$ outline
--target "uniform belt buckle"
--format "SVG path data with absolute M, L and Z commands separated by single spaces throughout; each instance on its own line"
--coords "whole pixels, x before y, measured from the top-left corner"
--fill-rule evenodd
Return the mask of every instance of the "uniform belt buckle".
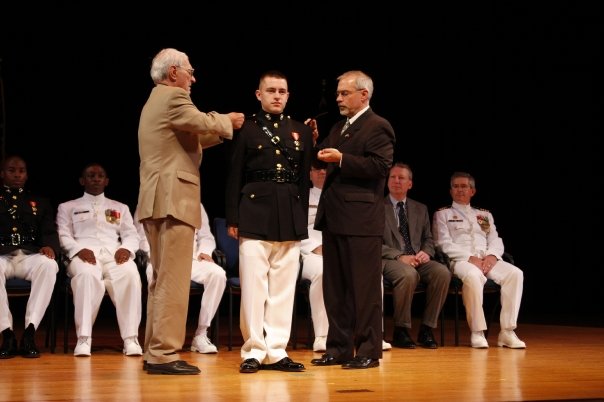
M 21 244 L 21 237 L 19 233 L 12 233 L 10 236 L 11 241 L 11 245 L 12 245 L 16 246 Z
M 276 170 L 274 176 L 274 181 L 277 182 L 282 183 L 286 181 L 286 174 L 285 170 Z

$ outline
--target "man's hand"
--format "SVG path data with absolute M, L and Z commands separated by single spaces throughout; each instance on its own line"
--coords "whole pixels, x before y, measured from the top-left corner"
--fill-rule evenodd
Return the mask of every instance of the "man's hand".
M 51 259 L 55 259 L 55 255 L 54 251 L 51 247 L 47 246 L 43 246 L 39 251 L 40 253 Z
M 316 119 L 310 118 L 309 118 L 304 121 L 304 124 L 309 126 L 312 130 L 313 145 L 317 143 L 316 142 L 319 136 L 318 127 Z
M 126 262 L 130 259 L 130 251 L 124 248 L 119 248 L 115 253 L 114 257 L 118 265 L 120 265 Z
M 207 254 L 203 253 L 201 253 L 197 256 L 197 260 L 202 261 L 206 261 L 213 262 L 213 260 L 211 256 Z
M 75 255 L 77 256 L 83 261 L 87 263 L 89 263 L 93 265 L 96 265 L 96 259 L 93 251 L 85 248 L 81 250 Z
M 243 124 L 245 119 L 245 115 L 242 113 L 230 112 L 232 113 L 228 113 L 228 117 L 230 118 L 233 128 L 233 129 L 237 129 L 241 128 Z
M 231 237 L 235 239 L 238 239 L 238 228 L 234 226 L 228 226 L 227 231 L 228 235 Z

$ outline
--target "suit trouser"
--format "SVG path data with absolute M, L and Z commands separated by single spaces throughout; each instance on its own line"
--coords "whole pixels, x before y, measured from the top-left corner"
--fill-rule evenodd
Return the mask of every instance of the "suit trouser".
M 203 285 L 204 288 L 200 304 L 199 318 L 195 336 L 199 335 L 206 334 L 209 327 L 214 316 L 217 311 L 226 287 L 226 274 L 223 268 L 215 263 L 204 260 L 192 260 L 192 266 L 191 281 Z M 152 264 L 148 264 L 146 272 L 149 285 L 152 281 L 152 277 L 153 273 Z
M 131 259 L 122 264 L 117 264 L 114 255 L 103 248 L 97 253 L 95 265 L 85 262 L 78 257 L 74 257 L 68 266 L 68 274 L 71 278 L 71 286 L 73 294 L 74 310 L 74 318 L 77 337 L 92 337 L 92 329 L 106 290 L 115 307 L 121 339 L 138 335 L 142 312 L 142 286 L 136 263 Z
M 0 332 L 8 328 L 13 329 L 13 319 L 9 307 L 8 298 L 6 288 L 6 280 L 12 278 L 20 278 L 31 282 L 31 289 L 26 308 L 25 319 L 25 329 L 31 324 L 37 329 L 41 321 L 50 302 L 56 281 L 58 269 L 58 265 L 56 261 L 38 253 L 32 254 L 26 254 L 19 249 L 16 253 L 0 256 Z
M 382 358 L 382 264 L 381 260 L 382 244 L 382 236 L 350 236 L 336 235 L 327 230 L 323 230 L 323 248 L 324 268 L 323 277 L 324 297 L 329 323 L 326 352 L 340 361 L 353 359 L 356 349 L 356 356 L 378 359 Z
M 501 286 L 501 303 L 500 326 L 502 330 L 514 330 L 517 325 L 517 319 L 520 307 L 523 290 L 523 272 L 515 266 L 500 259 L 486 276 L 472 263 L 465 261 L 456 261 L 453 266 L 453 273 L 463 281 L 462 297 L 466 312 L 466 316 L 471 332 L 487 330 L 483 307 L 483 295 L 484 285 L 488 278 Z
M 396 260 L 384 260 L 383 276 L 393 284 L 394 317 L 394 327 L 411 328 L 412 318 L 411 314 L 412 302 L 415 290 L 420 281 L 427 284 L 426 293 L 426 302 L 421 323 L 431 328 L 436 328 L 438 323 L 438 317 L 446 299 L 451 278 L 451 274 L 448 268 L 438 262 L 431 260 L 426 263 L 421 264 L 416 268 Z
M 184 343 L 186 332 L 186 326 L 191 276 L 191 258 L 193 251 L 194 227 L 172 218 L 145 219 L 143 223 L 150 248 L 150 259 L 153 269 L 153 279 L 149 286 L 147 309 L 147 314 L 144 349 L 144 358 L 148 363 L 155 364 L 169 363 L 181 359 L 178 353 Z
M 257 240 L 246 238 L 240 238 L 239 251 L 239 265 L 241 288 L 240 327 L 244 341 L 241 351 L 242 360 L 253 358 L 264 364 L 272 364 L 288 356 L 285 350 L 290 336 L 296 283 L 299 272 L 299 241 L 286 241 L 282 242 Z
M 303 263 L 302 274 L 302 278 L 310 280 L 309 297 L 313 325 L 315 337 L 322 336 L 327 336 L 329 326 L 324 302 L 323 291 L 323 256 L 314 253 L 302 254 Z

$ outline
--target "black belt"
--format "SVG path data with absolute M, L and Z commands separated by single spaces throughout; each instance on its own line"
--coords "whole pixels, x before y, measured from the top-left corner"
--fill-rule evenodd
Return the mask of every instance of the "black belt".
M 5 246 L 18 246 L 24 244 L 34 243 L 36 240 L 35 236 L 22 235 L 18 233 L 14 233 L 7 236 L 0 236 L 0 245 Z
M 299 176 L 296 172 L 292 170 L 282 169 L 272 169 L 270 170 L 259 170 L 247 172 L 246 176 L 247 182 L 272 181 L 282 183 L 297 183 L 299 180 Z

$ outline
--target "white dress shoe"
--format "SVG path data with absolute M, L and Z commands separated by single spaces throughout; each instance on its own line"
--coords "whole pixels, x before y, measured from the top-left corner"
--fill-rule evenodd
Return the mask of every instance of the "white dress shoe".
M 217 348 L 212 343 L 209 339 L 206 334 L 194 336 L 191 347 L 191 351 L 196 352 L 203 354 L 210 354 L 217 353 Z
M 489 346 L 487 341 L 484 335 L 483 331 L 473 331 L 471 335 L 471 346 L 474 348 L 488 348 Z
M 518 338 L 513 330 L 503 330 L 499 332 L 498 341 L 498 346 L 502 347 L 506 347 L 516 349 L 522 349 L 526 348 L 526 344 Z
M 392 345 L 384 340 L 382 342 L 382 349 L 383 351 L 390 350 L 392 349 Z
M 140 356 L 144 353 L 142 353 L 142 349 L 138 341 L 137 337 L 133 336 L 135 337 L 129 337 L 124 340 L 124 344 L 123 353 L 128 356 Z
M 74 350 L 74 356 L 90 356 L 91 354 L 91 337 L 79 337 L 76 346 Z
M 326 336 L 316 336 L 313 345 L 313 351 L 316 352 L 321 353 L 326 351 Z

